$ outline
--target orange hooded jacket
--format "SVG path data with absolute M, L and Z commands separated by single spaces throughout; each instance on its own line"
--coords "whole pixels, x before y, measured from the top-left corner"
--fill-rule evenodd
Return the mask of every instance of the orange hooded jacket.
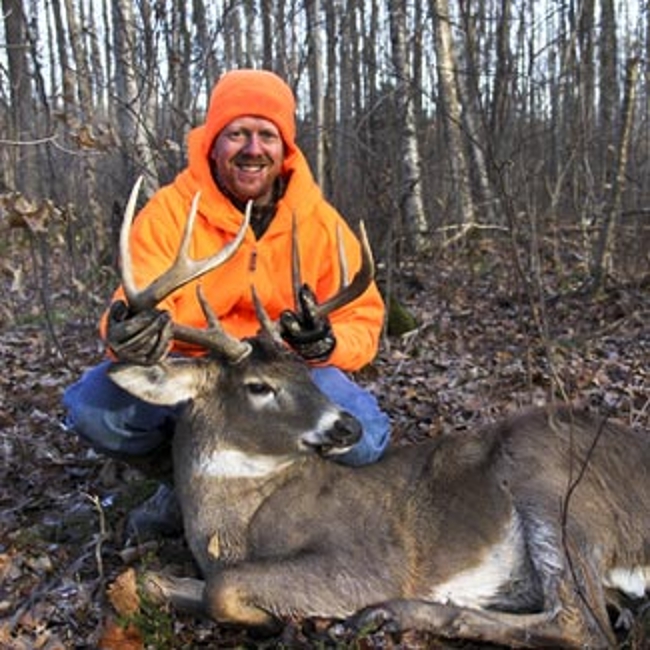
M 250 227 L 238 251 L 225 264 L 174 292 L 158 306 L 170 312 L 174 322 L 205 328 L 206 322 L 196 295 L 196 285 L 200 282 L 207 299 L 226 331 L 240 338 L 255 335 L 259 328 L 250 288 L 254 285 L 262 303 L 272 319 L 277 319 L 284 309 L 294 309 L 291 272 L 291 237 L 292 215 L 296 216 L 301 258 L 301 278 L 314 290 L 319 301 L 324 301 L 339 288 L 339 267 L 336 238 L 337 224 L 341 225 L 342 236 L 351 276 L 359 267 L 361 260 L 359 241 L 340 215 L 323 197 L 300 150 L 292 143 L 284 162 L 284 173 L 289 179 L 284 196 L 278 201 L 276 214 L 263 236 L 258 241 Z M 213 179 L 208 160 L 211 145 L 218 132 L 208 118 L 205 124 L 192 130 L 188 138 L 188 165 L 171 184 L 160 189 L 142 209 L 135 220 L 130 238 L 135 280 L 138 287 L 144 287 L 167 269 L 175 258 L 193 197 L 200 190 L 201 195 L 189 253 L 195 260 L 209 256 L 233 239 L 243 219 L 242 213 L 221 193 Z M 360 369 L 375 357 L 384 315 L 384 303 L 374 282 L 359 298 L 329 315 L 337 344 L 327 363 L 348 371 Z M 175 341 L 174 350 L 187 354 L 196 354 L 200 351 Z M 112 300 L 124 299 L 123 287 L 118 287 Z M 107 313 L 101 321 L 101 332 L 105 337 Z M 250 115 L 258 112 L 248 109 Z

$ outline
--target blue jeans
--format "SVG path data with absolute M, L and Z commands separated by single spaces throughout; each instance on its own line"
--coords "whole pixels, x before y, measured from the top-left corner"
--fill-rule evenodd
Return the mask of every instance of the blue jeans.
M 148 455 L 170 442 L 181 406 L 173 407 L 153 405 L 136 398 L 119 387 L 106 375 L 112 361 L 105 361 L 86 371 L 80 380 L 67 388 L 63 397 L 63 403 L 67 410 L 66 425 L 100 452 L 123 457 Z M 363 434 L 361 440 L 348 452 L 337 460 L 350 465 L 360 465 L 374 462 L 382 455 L 389 441 L 390 428 L 387 415 L 380 410 L 376 398 L 353 382 L 339 369 L 329 366 L 311 369 L 312 378 L 321 391 L 335 403 L 358 419 L 362 426 Z

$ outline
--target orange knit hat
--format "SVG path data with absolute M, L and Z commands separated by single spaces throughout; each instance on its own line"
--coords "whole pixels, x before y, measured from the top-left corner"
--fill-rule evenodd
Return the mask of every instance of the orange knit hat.
M 296 103 L 292 90 L 278 75 L 266 70 L 241 69 L 227 72 L 219 79 L 212 92 L 205 123 L 204 148 L 208 153 L 218 133 L 233 120 L 244 115 L 254 115 L 271 121 L 278 127 L 286 149 L 286 158 L 296 151 L 295 137 L 296 133 L 295 114 Z

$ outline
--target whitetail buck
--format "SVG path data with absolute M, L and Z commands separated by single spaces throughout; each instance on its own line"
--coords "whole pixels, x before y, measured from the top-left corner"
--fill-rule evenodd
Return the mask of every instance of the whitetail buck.
M 179 327 L 178 335 L 209 347 L 212 356 L 189 360 L 170 360 L 149 368 L 118 364 L 111 377 L 132 394 L 159 404 L 188 402 L 174 437 L 175 480 L 184 518 L 186 537 L 205 580 L 151 576 L 151 584 L 176 606 L 204 613 L 218 621 L 270 629 L 284 616 L 348 619 L 363 623 L 384 621 L 445 636 L 481 640 L 521 647 L 611 648 L 616 642 L 607 607 L 617 605 L 616 589 L 636 598 L 644 597 L 650 574 L 650 439 L 643 434 L 570 407 L 531 410 L 471 433 L 442 435 L 423 444 L 392 449 L 378 464 L 353 469 L 324 459 L 346 451 L 360 435 L 357 422 L 326 399 L 311 382 L 307 368 L 271 336 L 267 317 L 263 334 L 244 342 L 227 336 L 210 314 L 208 331 L 191 332 Z M 145 309 L 183 280 L 174 270 L 152 291 L 137 292 L 126 269 L 125 278 L 131 303 Z M 371 277 L 371 259 L 366 242 L 363 277 L 352 293 Z M 349 287 L 327 305 L 332 310 L 351 297 Z M 122 259 L 128 267 L 129 251 L 123 245 Z M 183 252 L 175 269 L 188 265 Z M 185 237 L 190 237 L 192 214 Z

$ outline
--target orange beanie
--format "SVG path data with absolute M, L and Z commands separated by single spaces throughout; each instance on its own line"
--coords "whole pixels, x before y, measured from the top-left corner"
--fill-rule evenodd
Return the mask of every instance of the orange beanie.
M 204 147 L 207 154 L 216 137 L 226 125 L 235 119 L 244 115 L 254 115 L 271 121 L 278 127 L 286 148 L 287 158 L 296 151 L 295 99 L 292 90 L 279 76 L 267 70 L 240 69 L 227 72 L 222 76 L 213 89 L 205 123 Z

